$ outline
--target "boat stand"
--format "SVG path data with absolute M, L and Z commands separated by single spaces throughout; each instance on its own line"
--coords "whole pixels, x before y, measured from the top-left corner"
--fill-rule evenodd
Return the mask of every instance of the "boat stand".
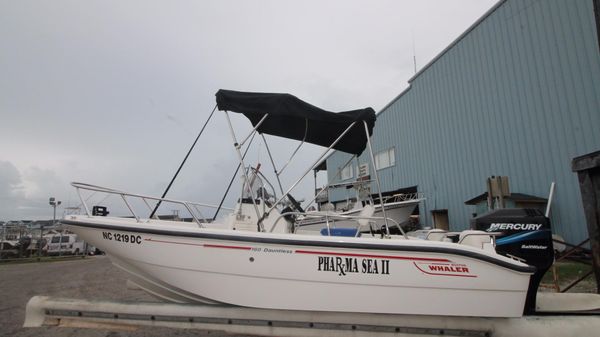
M 218 331 L 235 334 L 270 336 L 423 336 L 429 335 L 499 337 L 508 336 L 579 336 L 595 336 L 600 329 L 600 294 L 572 294 L 538 293 L 538 315 L 515 318 L 492 318 L 350 313 L 260 309 L 230 306 L 198 305 L 186 304 L 97 301 L 36 296 L 27 303 L 24 327 L 54 326 L 120 330 L 134 330 L 140 326 L 151 326 Z

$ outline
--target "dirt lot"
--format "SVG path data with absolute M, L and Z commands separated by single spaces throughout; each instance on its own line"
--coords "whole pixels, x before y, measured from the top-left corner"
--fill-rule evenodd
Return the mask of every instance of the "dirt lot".
M 26 303 L 32 296 L 41 295 L 87 299 L 98 299 L 128 301 L 157 301 L 153 298 L 140 290 L 127 290 L 125 274 L 110 264 L 109 258 L 102 256 L 78 260 L 6 265 L 0 265 L 0 336 L 33 337 L 49 336 L 54 337 L 76 336 L 87 337 L 164 336 L 232 336 L 221 333 L 195 330 L 180 330 L 163 328 L 143 327 L 133 332 L 68 328 L 55 328 L 51 327 L 37 328 L 22 328 L 25 312 Z

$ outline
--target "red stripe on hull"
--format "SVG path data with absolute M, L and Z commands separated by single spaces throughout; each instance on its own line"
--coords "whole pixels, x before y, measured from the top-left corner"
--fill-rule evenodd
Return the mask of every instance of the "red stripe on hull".
M 178 242 L 172 241 L 158 240 L 150 238 L 146 238 L 148 239 L 143 239 L 146 241 L 175 244 L 183 245 L 202 246 L 200 247 L 213 248 L 233 249 L 246 250 L 251 250 L 251 247 L 239 246 L 216 245 L 212 244 L 198 244 L 192 243 Z
M 232 249 L 247 250 L 251 250 L 251 247 L 239 246 L 232 246 L 218 245 L 208 244 L 204 244 L 204 247 L 211 248 L 217 248 Z

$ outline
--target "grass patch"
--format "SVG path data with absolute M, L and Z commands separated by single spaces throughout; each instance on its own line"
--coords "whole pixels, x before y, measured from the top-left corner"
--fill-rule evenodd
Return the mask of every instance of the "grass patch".
M 574 281 L 578 279 L 592 270 L 591 266 L 583 263 L 568 261 L 561 261 L 555 263 L 546 273 L 542 279 L 541 283 L 545 289 L 550 289 L 554 284 L 554 274 L 556 274 L 558 284 L 561 290 L 568 286 Z M 596 292 L 596 285 L 594 275 L 593 273 L 569 290 L 569 292 Z

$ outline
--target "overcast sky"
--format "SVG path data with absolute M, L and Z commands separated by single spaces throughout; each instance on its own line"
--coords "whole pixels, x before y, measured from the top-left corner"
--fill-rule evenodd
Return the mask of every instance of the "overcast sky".
M 339 111 L 372 106 L 377 112 L 402 91 L 414 73 L 413 54 L 419 69 L 431 60 L 495 4 L 496 0 L 313 1 L 31 1 L 0 1 L 0 220 L 52 218 L 49 196 L 64 201 L 57 213 L 62 216 L 62 206 L 77 206 L 79 202 L 70 181 L 81 181 L 138 193 L 160 195 L 168 183 L 215 104 L 214 94 L 220 88 L 246 91 L 287 92 L 326 110 Z M 198 201 L 219 202 L 237 163 L 223 113 L 216 113 L 168 197 Z M 298 164 L 289 169 L 283 181 L 289 183 L 320 154 L 321 149 L 310 146 L 300 151 Z M 295 144 L 270 137 L 278 163 L 285 163 Z M 248 158 L 249 163 L 269 168 L 266 150 L 257 142 Z M 314 183 L 311 177 L 294 194 L 299 198 L 309 197 Z M 250 123 L 236 115 L 235 126 L 240 135 L 248 132 Z

